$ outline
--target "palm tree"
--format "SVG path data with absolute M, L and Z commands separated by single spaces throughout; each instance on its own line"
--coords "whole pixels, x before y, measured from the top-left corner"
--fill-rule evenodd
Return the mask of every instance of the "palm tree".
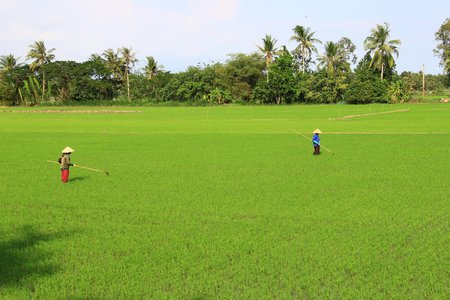
M 19 67 L 23 64 L 19 63 L 18 64 L 18 59 L 20 59 L 11 54 L 9 55 L 5 55 L 0 57 L 0 80 L 4 80 L 14 91 L 14 96 L 16 99 L 18 95 L 17 95 L 19 87 L 19 80 L 17 72 Z
M 116 53 L 113 49 L 109 48 L 109 49 L 105 50 L 102 55 L 105 65 L 110 71 L 115 79 L 122 81 L 123 80 L 122 67 L 121 61 L 117 52 Z M 90 57 L 93 59 L 99 58 L 98 57 L 94 55 Z
M 323 67 L 327 68 L 326 69 L 328 74 L 333 75 L 337 69 L 338 66 L 342 59 L 339 52 L 338 45 L 331 41 L 325 43 L 325 52 L 324 54 L 319 56 L 318 58 L 319 64 L 318 66 L 322 68 Z
M 257 44 L 258 49 L 262 52 L 265 58 L 266 66 L 267 78 L 267 82 L 269 82 L 269 65 L 271 64 L 275 57 L 277 50 L 278 49 L 274 46 L 277 42 L 277 40 L 272 38 L 271 35 L 266 34 L 265 38 L 262 39 L 263 43 L 263 46 L 258 46 Z
M 341 44 L 330 41 L 325 43 L 325 54 L 318 56 L 319 63 L 319 67 L 325 67 L 329 75 L 333 76 L 350 69 L 349 63 L 346 61 L 347 51 L 343 48 Z
M 159 70 L 159 67 L 157 62 L 152 56 L 148 56 L 147 58 L 146 56 L 147 63 L 145 67 L 144 66 L 144 71 L 148 79 L 151 80 L 154 78 Z
M 120 50 L 121 57 L 121 61 L 124 68 L 124 74 L 127 85 L 127 93 L 128 101 L 131 102 L 130 91 L 129 73 L 130 73 L 132 66 L 138 61 L 135 57 L 135 53 L 130 48 L 122 47 Z
M 0 78 L 7 77 L 13 77 L 15 72 L 21 65 L 18 61 L 19 58 L 17 58 L 13 55 L 12 54 L 8 55 L 4 55 L 0 57 Z
M 401 43 L 400 40 L 389 40 L 390 33 L 390 29 L 388 24 L 384 22 L 384 26 L 380 25 L 377 25 L 376 28 L 371 30 L 371 34 L 365 39 L 364 44 L 365 49 L 368 50 L 367 54 L 373 54 L 372 59 L 370 63 L 370 67 L 380 71 L 382 81 L 386 67 L 392 68 L 395 63 L 393 56 L 394 53 L 398 58 L 398 47 Z
M 52 61 L 56 56 L 52 53 L 56 50 L 54 48 L 47 50 L 44 41 L 36 41 L 34 44 L 30 45 L 30 49 L 27 55 L 27 59 L 33 60 L 30 66 L 31 71 L 41 70 L 42 74 L 42 97 L 44 100 L 45 94 L 45 65 Z
M 293 27 L 294 34 L 290 39 L 299 43 L 294 51 L 301 57 L 303 74 L 305 73 L 306 66 L 306 62 L 311 59 L 312 52 L 317 52 L 317 48 L 313 45 L 316 43 L 321 43 L 321 41 L 313 37 L 316 32 L 311 32 L 311 28 L 305 28 L 302 26 L 297 25 L 294 29 Z

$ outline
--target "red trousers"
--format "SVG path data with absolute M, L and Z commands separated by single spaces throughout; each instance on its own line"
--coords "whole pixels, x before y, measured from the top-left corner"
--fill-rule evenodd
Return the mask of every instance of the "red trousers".
M 69 179 L 69 169 L 63 169 L 65 170 L 61 170 L 61 179 L 63 183 L 67 183 Z

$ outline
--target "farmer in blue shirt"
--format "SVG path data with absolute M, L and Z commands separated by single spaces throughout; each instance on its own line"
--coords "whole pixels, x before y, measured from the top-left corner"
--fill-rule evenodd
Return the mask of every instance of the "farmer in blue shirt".
M 321 129 L 317 129 L 313 131 L 314 135 L 312 139 L 313 144 L 314 148 L 314 152 L 313 155 L 319 155 L 320 153 L 320 139 L 319 134 L 323 133 L 319 130 Z

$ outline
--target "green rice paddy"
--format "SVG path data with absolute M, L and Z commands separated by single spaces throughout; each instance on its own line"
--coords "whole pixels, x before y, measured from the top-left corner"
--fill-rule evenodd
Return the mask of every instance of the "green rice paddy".
M 316 106 L 246 107 L 238 106 L 175 108 L 0 108 L 0 299 L 6 299 L 300 299 L 359 299 L 363 298 L 444 299 L 450 294 L 450 106 L 444 104 L 355 106 L 339 105 Z M 61 184 L 59 167 L 45 160 L 57 160 L 65 145 L 74 148 L 72 163 L 109 171 L 110 176 L 72 167 L 69 184 Z M 322 144 L 334 153 L 322 149 L 321 156 L 312 156 L 312 143 L 293 130 L 311 137 L 314 128 L 320 128 Z

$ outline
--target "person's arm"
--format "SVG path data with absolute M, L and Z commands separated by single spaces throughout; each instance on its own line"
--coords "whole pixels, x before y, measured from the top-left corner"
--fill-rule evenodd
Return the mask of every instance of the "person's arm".
M 313 139 L 313 143 L 317 145 L 320 145 L 320 140 L 318 136 L 316 134 Z

